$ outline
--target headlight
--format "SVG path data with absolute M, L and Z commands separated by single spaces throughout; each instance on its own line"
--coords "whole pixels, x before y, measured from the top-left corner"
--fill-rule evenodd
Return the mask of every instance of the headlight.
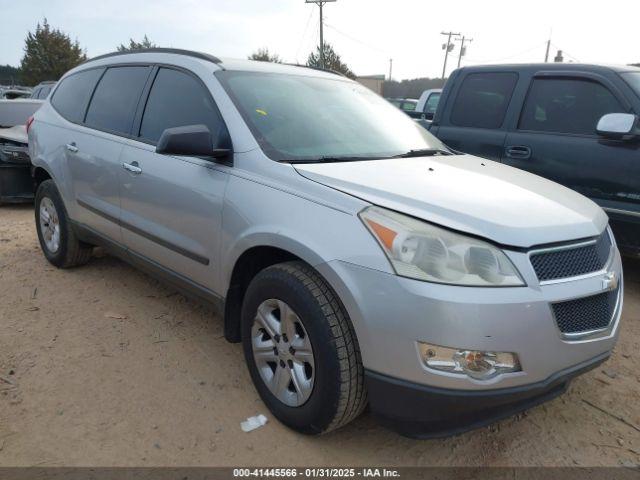
M 524 283 L 515 267 L 501 250 L 486 242 L 449 231 L 410 217 L 378 207 L 368 207 L 360 213 L 361 219 L 380 244 L 398 275 L 431 282 L 469 286 L 523 286 Z

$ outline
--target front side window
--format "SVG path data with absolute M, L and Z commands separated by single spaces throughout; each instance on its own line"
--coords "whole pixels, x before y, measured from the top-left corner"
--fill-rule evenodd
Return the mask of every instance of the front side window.
M 494 129 L 502 126 L 518 77 L 516 73 L 501 72 L 503 73 L 471 73 L 464 79 L 456 98 L 451 115 L 451 123 L 457 126 L 466 127 Z
M 182 126 L 205 124 L 209 129 L 216 144 L 222 141 L 221 135 L 226 135 L 226 130 L 216 106 L 208 92 L 202 84 L 192 76 L 186 73 L 171 69 L 161 68 L 156 76 L 147 101 L 141 125 L 139 137 L 156 144 L 165 129 Z
M 524 130 L 573 134 L 592 135 L 596 134 L 596 125 L 604 114 L 626 112 L 618 101 L 608 89 L 598 82 L 585 79 L 569 78 L 535 78 L 528 94 L 519 124 L 519 129 Z
M 63 117 L 72 122 L 77 123 L 82 122 L 88 102 L 95 87 L 104 69 L 100 68 L 86 70 L 73 74 L 63 79 L 57 88 L 51 102 L 53 106 Z
M 97 86 L 88 109 L 85 122 L 87 126 L 102 130 L 118 133 L 129 134 L 137 104 L 151 69 L 145 66 L 133 66 L 131 67 L 115 67 L 107 69 Z
M 401 154 L 413 149 L 431 149 L 446 150 L 443 144 L 391 103 L 361 85 L 337 76 L 333 78 L 275 73 L 232 71 L 221 71 L 216 74 L 263 150 L 272 160 L 287 161 L 321 161 L 331 157 L 383 158 Z

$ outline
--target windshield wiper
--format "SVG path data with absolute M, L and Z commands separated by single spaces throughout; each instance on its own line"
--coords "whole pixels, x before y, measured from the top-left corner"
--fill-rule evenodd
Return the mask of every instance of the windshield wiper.
M 447 155 L 451 155 L 452 153 L 448 151 L 440 149 L 414 149 L 402 154 L 396 155 L 392 158 L 406 158 L 428 156 Z
M 377 160 L 385 159 L 390 157 L 368 156 L 323 156 L 311 159 L 295 160 L 290 162 L 295 164 L 299 163 L 313 163 L 352 162 L 356 161 Z

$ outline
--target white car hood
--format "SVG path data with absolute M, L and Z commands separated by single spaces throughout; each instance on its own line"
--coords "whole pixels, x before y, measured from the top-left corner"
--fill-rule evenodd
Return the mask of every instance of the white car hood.
M 331 163 L 295 164 L 296 170 L 304 177 L 360 198 L 368 202 L 454 229 L 483 237 L 504 245 L 524 247 L 597 236 L 605 229 L 608 220 L 604 211 L 589 199 L 554 182 L 509 166 L 467 155 L 446 156 Z
M 28 138 L 25 125 L 18 125 L 8 128 L 0 128 L 0 141 L 5 140 L 9 140 L 15 142 L 21 143 L 28 144 Z

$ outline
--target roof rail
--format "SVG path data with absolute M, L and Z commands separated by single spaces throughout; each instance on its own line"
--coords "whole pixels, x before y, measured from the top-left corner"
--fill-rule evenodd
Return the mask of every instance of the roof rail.
M 346 75 L 341 72 L 335 70 L 319 67 L 301 64 L 293 63 L 283 63 L 283 65 L 293 66 L 312 69 L 315 70 L 333 74 L 348 78 Z
M 223 62 L 219 58 L 209 54 L 188 50 L 173 48 L 146 48 L 144 49 L 139 49 L 120 51 L 113 52 L 94 57 L 82 63 L 86 63 L 101 59 L 123 55 L 142 53 L 164 53 L 177 54 L 197 58 L 219 64 Z

